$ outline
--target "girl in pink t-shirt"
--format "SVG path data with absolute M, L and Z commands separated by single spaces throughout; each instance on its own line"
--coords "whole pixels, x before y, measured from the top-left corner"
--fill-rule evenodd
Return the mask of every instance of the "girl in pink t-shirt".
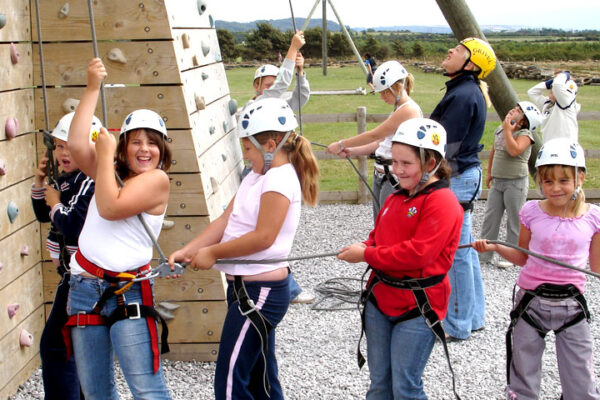
M 515 300 L 516 305 L 510 315 L 511 321 L 507 334 L 507 394 L 510 399 L 537 399 L 541 380 L 541 360 L 545 345 L 545 335 L 552 329 L 555 333 L 558 366 L 564 399 L 600 399 L 600 392 L 596 386 L 592 354 L 593 343 L 589 325 L 590 316 L 584 296 L 585 275 L 581 272 L 559 266 L 528 255 L 518 250 L 479 239 L 471 245 L 479 252 L 496 251 L 505 259 L 523 268 L 517 281 L 519 288 Z M 585 269 L 589 258 L 590 269 L 600 273 L 600 207 L 586 203 L 581 187 L 585 177 L 585 162 L 582 147 L 566 138 L 551 139 L 543 145 L 536 160 L 537 180 L 545 200 L 527 202 L 520 212 L 521 226 L 518 246 L 531 251 Z
M 293 112 L 285 100 L 274 98 L 259 99 L 245 109 L 240 118 L 238 131 L 241 138 L 244 157 L 252 164 L 252 170 L 241 183 L 237 193 L 224 212 L 187 245 L 170 255 L 169 262 L 189 261 L 192 268 L 211 269 L 219 258 L 256 260 L 256 263 L 219 264 L 217 268 L 225 273 L 228 283 L 227 293 L 228 309 L 223 327 L 215 374 L 215 396 L 216 400 L 241 398 L 248 399 L 261 398 L 284 399 L 278 378 L 275 354 L 275 327 L 284 317 L 290 302 L 288 263 L 284 262 L 273 264 L 260 261 L 270 259 L 284 259 L 288 257 L 299 221 L 301 199 L 312 206 L 316 204 L 318 192 L 318 166 L 308 140 L 294 132 L 297 125 Z

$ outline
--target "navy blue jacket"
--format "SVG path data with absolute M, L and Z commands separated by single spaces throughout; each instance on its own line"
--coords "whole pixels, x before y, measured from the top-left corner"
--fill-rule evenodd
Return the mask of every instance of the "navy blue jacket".
M 466 169 L 480 165 L 478 154 L 484 147 L 480 143 L 485 125 L 487 110 L 484 97 L 473 75 L 460 75 L 446 82 L 446 93 L 432 113 L 430 118 L 442 124 L 447 133 L 447 142 L 446 157 L 452 169 L 452 176 L 461 175 Z
M 68 174 L 60 174 L 57 180 L 58 185 L 60 189 L 60 200 L 62 204 L 55 210 L 51 221 L 50 216 L 51 208 L 45 203 L 45 190 L 32 187 L 32 201 L 34 212 L 38 221 L 42 222 L 52 222 L 54 227 L 58 229 L 63 235 L 64 244 L 67 248 L 69 254 L 71 254 L 77 249 L 79 236 L 84 224 L 89 204 L 94 193 L 95 185 L 93 180 L 85 175 L 82 171 L 77 170 Z M 59 243 L 58 237 L 55 232 L 51 228 L 47 238 L 47 247 L 59 253 L 62 249 L 58 249 Z

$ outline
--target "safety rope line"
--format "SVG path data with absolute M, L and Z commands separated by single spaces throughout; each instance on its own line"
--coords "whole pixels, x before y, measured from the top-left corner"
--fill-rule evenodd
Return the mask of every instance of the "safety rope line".
M 298 101 L 298 116 L 299 130 L 300 136 L 303 136 L 302 112 L 301 95 L 300 74 L 298 68 L 296 68 L 296 81 Z M 290 9 L 292 18 L 293 30 L 294 30 L 293 35 L 295 35 L 297 31 L 293 8 L 292 4 L 292 0 L 289 0 Z
M 577 271 L 581 272 L 585 274 L 600 278 L 600 274 L 590 270 L 580 268 L 563 262 L 540 254 L 534 252 L 523 248 L 508 242 L 497 240 L 487 240 L 488 243 L 493 244 L 497 244 L 512 248 L 520 251 L 526 254 L 557 265 Z M 472 247 L 471 244 L 458 245 L 458 249 L 462 249 Z

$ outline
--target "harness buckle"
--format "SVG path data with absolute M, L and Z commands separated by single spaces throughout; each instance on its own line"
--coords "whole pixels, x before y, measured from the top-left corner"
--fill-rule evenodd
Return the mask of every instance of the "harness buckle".
M 86 315 L 88 314 L 84 311 L 79 311 L 77 312 L 76 325 L 77 323 L 76 327 L 80 329 L 86 328 L 86 326 L 85 324 L 83 325 L 80 324 L 80 316 L 82 315 Z
M 137 301 L 136 303 L 131 303 L 126 306 L 127 307 L 133 305 L 134 305 L 137 313 L 137 315 L 129 316 L 128 314 L 128 318 L 132 320 L 139 319 L 141 318 L 140 305 Z
M 251 313 L 257 310 L 256 308 L 256 304 L 254 302 L 251 298 L 248 298 L 246 301 L 247 305 L 250 307 L 247 311 L 243 311 L 241 307 L 241 302 L 239 305 L 238 303 L 238 308 L 241 314 L 241 315 L 246 316 Z

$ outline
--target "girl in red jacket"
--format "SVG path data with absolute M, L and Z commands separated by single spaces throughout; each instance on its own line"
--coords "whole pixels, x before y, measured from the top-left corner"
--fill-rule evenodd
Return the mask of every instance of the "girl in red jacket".
M 463 210 L 449 187 L 450 170 L 445 159 L 446 133 L 442 125 L 430 119 L 416 118 L 400 124 L 392 140 L 393 173 L 398 177 L 401 188 L 387 198 L 376 219 L 375 226 L 368 239 L 341 249 L 338 258 L 352 263 L 367 262 L 372 270 L 365 293 L 364 324 L 367 338 L 368 360 L 371 382 L 366 399 L 427 399 L 423 389 L 422 374 L 437 336 L 444 336 L 440 321 L 445 317 L 450 289 L 447 273 L 452 263 L 459 241 Z

